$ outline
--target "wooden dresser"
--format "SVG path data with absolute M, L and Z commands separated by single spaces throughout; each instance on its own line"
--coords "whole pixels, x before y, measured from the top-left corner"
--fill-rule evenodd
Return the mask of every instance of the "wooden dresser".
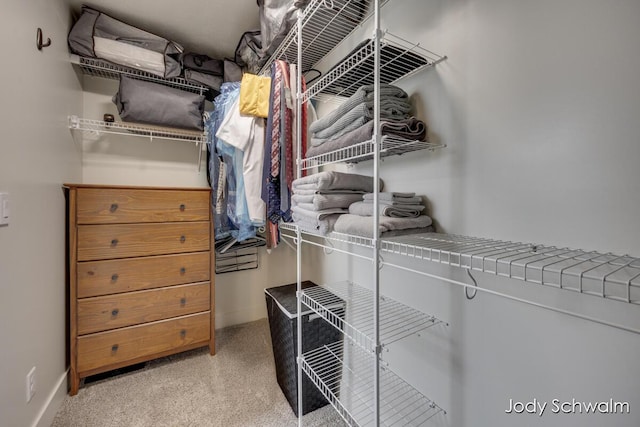
M 214 253 L 211 249 L 213 238 L 209 189 L 156 188 L 65 184 L 68 204 L 68 216 L 70 320 L 70 395 L 76 395 L 82 378 L 129 365 L 207 345 L 212 356 L 215 352 L 214 333 Z

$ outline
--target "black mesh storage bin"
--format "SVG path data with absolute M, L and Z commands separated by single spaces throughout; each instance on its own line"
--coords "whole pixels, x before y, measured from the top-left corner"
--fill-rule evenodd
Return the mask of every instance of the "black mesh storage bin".
M 297 284 L 291 284 L 265 289 L 266 302 L 275 363 L 277 380 L 294 413 L 298 416 L 297 385 L 297 368 L 296 364 L 297 348 L 297 303 L 296 296 Z M 307 306 L 302 304 L 303 354 L 324 345 L 334 343 L 343 339 L 342 333 L 325 320 L 319 317 Z M 309 378 L 303 374 L 302 395 L 303 415 L 315 410 L 329 403 Z M 331 293 L 330 297 L 335 298 L 335 304 L 330 304 L 330 310 L 338 316 L 344 319 L 344 301 Z M 304 281 L 301 288 L 316 286 L 313 282 Z

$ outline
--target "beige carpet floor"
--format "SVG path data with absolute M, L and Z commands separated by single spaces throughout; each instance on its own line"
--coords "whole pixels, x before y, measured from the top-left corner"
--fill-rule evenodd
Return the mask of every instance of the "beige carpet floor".
M 102 427 L 221 426 L 227 427 L 254 426 L 276 427 L 297 426 L 297 419 L 277 384 L 268 324 L 266 320 L 254 322 L 227 328 L 217 331 L 216 356 L 210 356 L 207 349 L 195 350 L 149 362 L 140 370 L 124 373 L 84 385 L 76 396 L 67 396 L 56 416 L 52 426 Z M 332 406 L 328 405 L 303 417 L 303 426 L 345 426 L 343 422 Z

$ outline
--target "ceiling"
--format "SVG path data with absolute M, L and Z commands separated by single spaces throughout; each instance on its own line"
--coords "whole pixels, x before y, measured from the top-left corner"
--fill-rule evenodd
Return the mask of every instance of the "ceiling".
M 236 46 L 243 32 L 251 30 L 259 29 L 259 11 L 256 0 L 115 0 L 99 0 L 93 1 L 67 0 L 76 17 L 80 14 L 81 6 L 85 4 L 130 24 L 178 43 L 188 51 L 203 53 L 215 58 L 233 57 Z

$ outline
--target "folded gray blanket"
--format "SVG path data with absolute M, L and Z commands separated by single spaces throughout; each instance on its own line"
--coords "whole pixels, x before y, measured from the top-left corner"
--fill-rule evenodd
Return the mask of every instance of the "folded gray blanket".
M 371 238 L 373 237 L 373 217 L 366 217 L 350 214 L 345 214 L 339 216 L 334 225 L 334 231 L 343 233 Z M 423 215 L 416 218 L 395 218 L 383 216 L 379 216 L 379 232 L 384 233 L 389 231 L 393 231 L 428 227 L 432 224 L 432 220 L 429 216 Z
M 358 128 L 368 121 L 372 120 L 374 112 L 374 102 L 365 102 L 355 106 L 355 107 L 338 118 L 326 128 L 312 132 L 312 145 L 317 145 L 319 141 L 336 138 Z M 380 104 L 380 115 L 381 119 L 403 120 L 407 118 L 411 110 L 411 105 L 405 100 L 399 101 L 395 99 L 381 99 Z
M 374 93 L 374 85 L 367 85 L 361 87 L 350 97 L 337 108 L 324 117 L 316 121 L 309 126 L 309 131 L 313 133 L 317 132 L 330 126 L 337 120 L 358 105 L 368 101 L 373 101 Z M 408 100 L 408 95 L 402 89 L 396 86 L 385 84 L 380 84 L 380 98 L 396 98 L 399 100 Z
M 415 204 L 407 205 L 398 205 L 386 204 L 383 202 L 379 204 L 379 215 L 396 218 L 414 218 L 419 216 L 425 207 L 422 205 Z M 373 216 L 373 212 L 374 204 L 362 201 L 360 202 L 355 202 L 349 206 L 349 213 L 351 214 L 363 216 Z
M 292 207 L 292 216 L 294 223 L 304 230 L 318 234 L 325 235 L 333 231 L 335 223 L 342 213 L 330 213 L 331 210 L 327 210 L 323 212 L 316 212 L 308 211 L 296 206 L 297 207 Z M 343 212 L 347 210 L 339 210 Z
M 369 176 L 345 173 L 334 171 L 325 171 L 299 178 L 293 181 L 292 186 L 294 194 L 299 190 L 359 190 L 369 192 L 373 192 L 373 178 Z M 380 189 L 382 189 L 383 184 L 380 179 Z
M 385 192 L 380 192 L 378 195 L 378 199 L 379 203 L 383 203 L 395 205 L 408 204 L 421 204 L 422 202 L 421 197 L 416 197 L 414 193 Z M 372 203 L 374 198 L 374 193 L 367 193 L 363 195 L 363 201 Z
M 349 131 L 338 137 L 333 137 L 327 140 L 311 138 L 311 143 L 306 154 L 307 158 L 316 156 L 371 140 L 373 136 L 373 121 L 369 121 L 354 129 Z M 413 117 L 396 121 L 388 121 L 386 120 L 381 122 L 381 136 L 391 136 L 409 141 L 425 141 L 427 133 L 427 126 L 421 121 Z
M 325 209 L 338 208 L 349 208 L 350 205 L 355 202 L 362 201 L 362 195 L 357 193 L 341 194 L 337 193 L 333 194 L 325 194 L 303 195 L 293 193 L 291 200 L 293 206 L 299 206 L 304 209 L 318 211 Z

